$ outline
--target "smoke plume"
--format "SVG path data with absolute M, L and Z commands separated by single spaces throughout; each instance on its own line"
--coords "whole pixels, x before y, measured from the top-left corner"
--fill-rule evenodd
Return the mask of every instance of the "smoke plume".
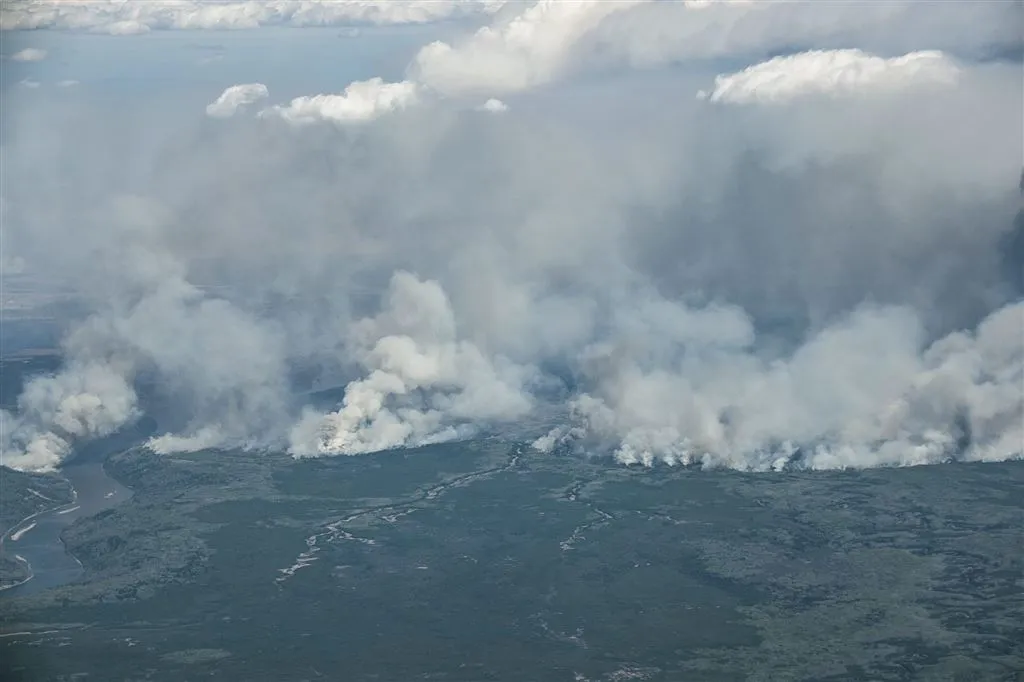
M 436 282 L 422 282 L 409 273 L 397 272 L 391 281 L 385 310 L 373 318 L 361 320 L 352 325 L 350 350 L 368 375 L 347 384 L 341 409 L 325 416 L 307 412 L 293 432 L 291 451 L 298 456 L 329 454 L 356 454 L 440 442 L 470 435 L 475 424 L 493 421 L 508 421 L 525 416 L 531 408 L 530 398 L 522 392 L 526 372 L 501 357 L 489 358 L 472 342 L 458 338 L 455 319 L 446 295 Z
M 1018 303 L 993 312 L 974 332 L 956 332 L 924 347 L 922 331 L 911 310 L 862 308 L 820 332 L 787 357 L 769 360 L 757 357 L 753 332 L 740 316 L 731 321 L 740 333 L 695 339 L 691 324 L 707 328 L 709 321 L 679 310 L 684 322 L 674 329 L 662 327 L 648 332 L 668 335 L 673 357 L 665 357 L 645 345 L 594 349 L 594 365 L 601 370 L 587 373 L 595 388 L 572 400 L 573 424 L 557 428 L 533 444 L 545 452 L 560 447 L 612 447 L 615 458 L 624 463 L 696 464 L 754 470 L 777 469 L 795 465 L 817 469 L 924 464 L 953 460 L 999 461 L 1020 456 L 1024 436 L 1021 417 L 1024 406 L 1023 305 Z
M 77 443 L 114 432 L 146 414 L 158 424 L 152 450 L 280 449 L 299 457 L 361 454 L 510 430 L 549 452 L 603 453 L 625 463 L 691 464 L 752 470 L 894 466 L 1021 457 L 1024 446 L 1024 317 L 1020 169 L 1022 91 L 1015 39 L 1005 28 L 1017 11 L 1012 3 L 947 3 L 926 23 L 916 2 L 853 10 L 840 3 L 539 3 L 528 6 L 481 3 L 490 25 L 429 35 L 400 74 L 365 73 L 328 91 L 296 97 L 274 81 L 204 83 L 185 97 L 161 86 L 144 96 L 95 92 L 86 77 L 78 88 L 26 90 L 4 116 L 4 261 L 77 295 L 60 371 L 30 380 L 14 411 L 1 413 L 3 463 L 23 469 L 53 469 L 73 455 Z M 96 18 L 177 27 L 181 17 L 116 9 Z M 252 24 L 314 22 L 295 12 L 252 19 Z M 421 8 L 383 9 L 395 21 L 426 21 Z M 16 18 L 27 25 L 60 25 L 25 8 Z M 250 9 L 231 3 L 231 23 Z

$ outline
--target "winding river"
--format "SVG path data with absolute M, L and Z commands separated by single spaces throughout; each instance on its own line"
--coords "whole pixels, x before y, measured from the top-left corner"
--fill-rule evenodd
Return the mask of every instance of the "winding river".
M 132 496 L 132 491 L 107 475 L 101 458 L 91 457 L 81 461 L 74 461 L 62 468 L 60 473 L 69 480 L 75 492 L 75 498 L 72 503 L 40 513 L 23 521 L 11 529 L 3 538 L 4 549 L 10 554 L 18 557 L 29 565 L 31 576 L 27 581 L 0 591 L 0 599 L 27 596 L 74 581 L 84 573 L 79 561 L 67 552 L 60 533 L 78 519 L 88 517 L 124 502 Z

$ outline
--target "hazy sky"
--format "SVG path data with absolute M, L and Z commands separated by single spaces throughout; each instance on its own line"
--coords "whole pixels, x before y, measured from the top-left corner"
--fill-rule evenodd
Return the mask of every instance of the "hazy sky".
M 5 463 L 25 468 L 52 468 L 72 453 L 75 441 L 110 433 L 160 402 L 158 452 L 241 447 L 286 449 L 298 456 L 357 454 L 463 437 L 535 417 L 556 425 L 536 447 L 607 452 L 622 461 L 699 463 L 751 469 L 921 464 L 956 457 L 987 460 L 1021 456 L 1022 309 L 1005 246 L 1014 229 L 1022 153 L 1021 4 L 1002 2 L 312 2 L 63 2 L 36 0 L 4 3 L 0 70 L 3 92 L 3 262 L 75 288 L 90 311 L 71 326 L 63 371 L 30 383 L 16 413 L 3 413 Z M 306 404 L 311 383 L 347 386 L 334 409 Z

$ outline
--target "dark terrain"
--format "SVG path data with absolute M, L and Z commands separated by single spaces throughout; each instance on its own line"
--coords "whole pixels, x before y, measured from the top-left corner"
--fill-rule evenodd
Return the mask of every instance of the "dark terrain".
M 71 485 L 57 474 L 39 474 L 16 471 L 0 465 L 0 538 L 6 539 L 15 526 L 27 518 L 53 508 L 68 504 L 72 499 Z M 30 575 L 25 563 L 16 559 L 9 542 L 0 542 L 0 589 L 23 581 Z
M 71 488 L 67 481 L 54 474 L 39 474 L 20 472 L 0 465 L 0 538 L 6 537 L 11 530 L 25 518 L 68 503 L 72 500 Z M 21 393 L 25 380 L 30 375 L 52 370 L 59 366 L 59 356 L 51 350 L 37 349 L 33 351 L 24 351 L 0 360 L 0 408 L 15 411 L 17 396 Z M 0 542 L 0 588 L 23 581 L 29 576 L 28 570 L 24 563 L 16 560 L 6 544 Z M 3 326 L 10 327 L 12 321 L 5 319 Z M 23 338 L 17 337 L 20 342 L 26 343 Z
M 138 447 L 110 457 L 106 470 L 136 492 L 131 501 L 69 527 L 63 539 L 86 568 L 87 579 L 28 598 L 0 600 L 4 621 L 0 652 L 5 680 L 457 680 L 1019 680 L 1024 669 L 1024 497 L 1024 463 L 963 464 L 856 472 L 754 474 L 679 469 L 629 470 L 606 462 L 538 455 L 513 442 L 496 439 L 369 456 L 297 461 L 281 455 L 229 452 L 160 457 Z

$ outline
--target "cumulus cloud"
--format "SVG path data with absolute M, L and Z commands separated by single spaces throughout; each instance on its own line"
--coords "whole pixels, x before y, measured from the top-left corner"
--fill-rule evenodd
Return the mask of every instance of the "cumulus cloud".
M 407 68 L 407 80 L 387 84 L 379 78 L 351 83 L 342 94 L 323 94 L 296 98 L 289 104 L 265 109 L 263 115 L 277 115 L 289 121 L 303 123 L 325 120 L 340 123 L 369 120 L 383 113 L 413 105 L 428 97 L 458 97 L 475 94 L 496 94 L 519 91 L 551 82 L 568 72 L 577 43 L 605 19 L 647 0 L 585 0 L 578 2 L 562 2 L 558 0 L 541 0 L 518 13 L 506 15 L 454 45 L 438 40 L 423 47 Z M 504 102 L 490 97 L 481 108 L 486 111 L 504 111 Z
M 953 1 L 938 3 L 923 3 L 912 0 L 889 0 L 883 3 L 798 2 L 651 2 L 642 4 L 594 28 L 580 48 L 605 64 L 626 63 L 642 68 L 697 59 L 738 58 L 756 62 L 771 54 L 815 49 L 832 50 L 856 47 L 875 54 L 896 55 L 925 50 L 938 50 L 960 57 L 975 59 L 1020 49 L 1023 43 L 1019 28 L 1024 18 L 1024 8 L 1018 3 Z
M 813 89 L 835 92 L 897 84 L 909 80 L 948 83 L 955 78 L 957 66 L 946 53 L 974 58 L 1001 54 L 1024 46 L 1014 27 L 1024 20 L 1019 3 L 947 2 L 935 13 L 920 3 L 897 1 L 864 8 L 835 3 L 760 3 L 739 1 L 666 3 L 647 0 L 583 0 L 571 2 L 541 0 L 497 13 L 495 21 L 461 40 L 436 41 L 423 47 L 408 66 L 406 80 L 392 85 L 416 88 L 422 96 L 457 98 L 475 95 L 494 96 L 548 85 L 579 72 L 627 65 L 649 68 L 682 61 L 725 57 L 762 59 L 767 54 L 805 49 L 803 57 L 765 62 L 742 73 L 723 75 L 714 92 L 701 95 L 736 101 L 754 88 L 778 98 Z M 349 100 L 343 95 L 324 94 L 295 100 L 308 112 L 302 119 L 352 120 L 350 116 L 319 116 L 323 107 Z M 883 56 L 874 57 L 860 50 L 864 45 Z
M 868 92 L 890 92 L 910 87 L 931 86 L 954 86 L 960 74 L 960 68 L 946 56 L 936 51 L 922 51 L 888 59 L 866 54 L 858 49 L 828 51 L 814 51 L 779 57 L 748 67 L 742 71 L 716 76 L 714 90 L 699 95 L 714 102 L 744 103 L 759 102 L 780 102 L 806 95 L 847 95 Z
M 417 102 L 418 96 L 417 84 L 410 82 L 386 83 L 380 77 L 354 82 L 347 86 L 342 94 L 307 96 L 296 98 L 286 105 L 275 106 L 262 111 L 261 116 L 276 116 L 293 123 L 306 123 L 325 120 L 340 123 L 359 122 L 371 120 L 385 113 L 403 109 Z
M 239 109 L 243 109 L 268 97 L 270 93 L 265 85 L 257 83 L 235 85 L 225 89 L 217 99 L 206 107 L 206 114 L 211 117 L 218 118 L 225 118 L 233 116 Z
M 415 0 L 262 0 L 258 2 L 242 2 L 235 0 L 148 0 L 136 2 L 109 0 L 13 0 L 5 3 L 0 30 L 50 29 L 83 30 L 119 35 L 130 35 L 155 30 L 251 29 L 263 26 L 288 26 L 297 27 L 360 24 L 388 25 L 397 24 L 419 24 L 454 18 L 493 13 L 504 3 L 499 0 L 438 0 L 430 2 Z
M 517 91 L 549 82 L 561 75 L 566 68 L 574 46 L 584 36 L 611 15 L 624 11 L 637 4 L 636 0 L 612 0 L 573 2 L 560 2 L 556 0 L 541 0 L 506 22 L 482 28 L 467 40 L 454 46 L 442 41 L 431 43 L 419 52 L 410 68 L 417 79 L 437 91 L 448 94 L 479 92 L 494 94 Z
M 25 62 L 31 62 L 42 61 L 47 57 L 48 53 L 46 50 L 37 48 L 25 48 L 11 55 L 10 59 L 14 61 Z
M 274 333 L 222 299 L 212 298 L 173 276 L 133 292 L 131 305 L 101 310 L 80 325 L 64 345 L 65 365 L 57 374 L 32 379 L 19 398 L 17 416 L 7 415 L 3 447 L 4 464 L 21 469 L 52 470 L 70 455 L 75 442 L 108 435 L 134 420 L 141 413 L 134 383 L 157 384 L 149 390 L 154 400 L 171 405 L 158 415 L 162 429 L 174 428 L 149 442 L 158 453 L 216 447 L 264 447 L 274 444 L 274 433 L 282 434 L 288 418 L 288 391 L 281 353 Z
M 441 41 L 430 43 L 421 49 L 407 69 L 407 79 L 397 83 L 385 83 L 379 78 L 351 83 L 342 94 L 325 94 L 296 98 L 288 105 L 277 106 L 264 111 L 265 115 L 278 115 L 292 122 L 332 121 L 338 123 L 369 120 L 384 112 L 406 107 L 422 100 L 421 94 L 426 93 L 430 96 L 455 97 L 477 93 L 494 94 L 519 91 L 551 82 L 568 71 L 573 51 L 580 39 L 611 15 L 627 10 L 645 0 L 585 0 L 578 2 L 562 2 L 558 0 L 541 0 L 518 13 L 501 18 L 493 25 L 484 27 L 465 40 L 454 45 Z M 483 109 L 497 112 L 501 100 L 490 98 Z
M 508 110 L 508 106 L 501 100 L 494 98 L 490 98 L 478 107 L 479 110 L 492 113 L 500 113 Z

